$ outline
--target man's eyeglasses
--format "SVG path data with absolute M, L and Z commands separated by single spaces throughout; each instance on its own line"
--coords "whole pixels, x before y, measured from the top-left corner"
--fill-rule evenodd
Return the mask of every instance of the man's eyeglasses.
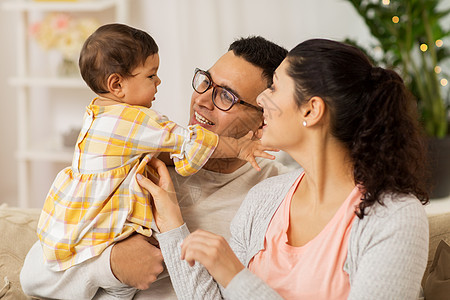
M 230 91 L 225 88 L 218 85 L 213 82 L 209 74 L 205 71 L 196 68 L 194 76 L 192 82 L 192 86 L 195 91 L 200 94 L 204 93 L 211 87 L 213 87 L 212 95 L 212 99 L 214 106 L 223 111 L 227 111 L 231 109 L 234 104 L 238 103 L 258 110 L 259 111 L 263 111 L 262 108 L 256 106 L 239 99 L 239 98 Z

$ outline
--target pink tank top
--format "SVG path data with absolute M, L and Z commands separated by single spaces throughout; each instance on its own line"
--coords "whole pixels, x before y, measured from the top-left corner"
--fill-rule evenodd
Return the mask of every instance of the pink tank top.
M 304 174 L 301 174 L 291 188 L 283 201 L 272 218 L 265 236 L 264 249 L 257 253 L 249 264 L 249 269 L 272 287 L 285 299 L 312 299 L 317 300 L 324 299 L 347 299 L 350 289 L 348 274 L 343 269 L 344 264 L 347 256 L 348 242 L 356 205 L 360 202 L 362 196 L 356 186 L 330 221 L 318 235 L 302 247 L 294 247 L 288 244 L 287 232 L 289 225 L 289 214 L 292 197 Z

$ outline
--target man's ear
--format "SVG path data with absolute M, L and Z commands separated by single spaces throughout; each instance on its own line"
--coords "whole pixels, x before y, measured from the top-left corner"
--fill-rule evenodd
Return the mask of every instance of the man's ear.
M 301 108 L 303 117 L 306 122 L 307 126 L 311 126 L 317 124 L 323 117 L 325 113 L 326 107 L 325 101 L 320 97 L 316 96 L 314 96 Z
M 123 87 L 124 82 L 124 78 L 120 75 L 116 73 L 112 73 L 108 78 L 107 81 L 107 88 L 110 93 L 119 98 L 123 98 L 124 94 L 125 96 L 124 89 L 124 85 Z

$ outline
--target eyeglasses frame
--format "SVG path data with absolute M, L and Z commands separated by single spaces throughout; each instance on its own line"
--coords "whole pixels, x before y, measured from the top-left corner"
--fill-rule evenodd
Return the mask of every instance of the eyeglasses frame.
M 256 109 L 261 112 L 264 110 L 260 107 L 258 107 L 240 99 L 235 94 L 224 87 L 216 84 L 212 79 L 209 73 L 205 71 L 198 68 L 196 68 L 194 74 L 194 76 L 192 80 L 192 86 L 194 90 L 195 91 L 200 94 L 203 94 L 208 91 L 211 87 L 212 86 L 213 87 L 212 96 L 212 101 L 215 107 L 223 111 L 229 111 L 236 103 L 240 104 Z M 216 93 L 216 88 L 221 88 L 225 90 L 232 95 L 233 101 L 231 105 L 228 109 L 223 109 L 217 106 L 214 100 Z M 200 72 L 204 75 L 209 79 L 209 84 L 207 88 L 202 92 L 200 92 L 196 89 L 194 84 L 194 80 L 199 72 Z

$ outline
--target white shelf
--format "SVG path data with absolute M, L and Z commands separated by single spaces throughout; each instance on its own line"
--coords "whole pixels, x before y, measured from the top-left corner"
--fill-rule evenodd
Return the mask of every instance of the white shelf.
M 6 10 L 27 11 L 71 11 L 75 12 L 100 11 L 111 8 L 115 7 L 116 3 L 110 0 L 95 0 L 97 1 L 89 0 L 67 1 L 51 1 L 13 0 L 9 0 L 1 4 L 2 8 Z
M 21 160 L 32 161 L 46 161 L 50 162 L 71 163 L 73 156 L 73 151 L 65 149 L 60 151 L 52 150 L 31 150 L 19 152 L 16 154 L 17 158 Z
M 15 77 L 10 79 L 10 84 L 14 86 L 21 87 L 39 87 L 60 88 L 88 88 L 86 84 L 81 77 L 68 78 L 54 77 Z
M 90 90 L 80 76 L 73 77 L 41 76 L 36 76 L 29 73 L 30 60 L 37 59 L 29 55 L 29 36 L 28 25 L 33 12 L 70 12 L 103 14 L 105 10 L 114 10 L 113 22 L 128 24 L 128 8 L 129 0 L 74 0 L 70 1 L 14 0 L 0 0 L 0 9 L 17 12 L 17 23 L 10 27 L 17 30 L 17 52 L 15 56 L 17 61 L 17 76 L 9 79 L 11 84 L 17 88 L 17 104 L 18 150 L 16 154 L 18 163 L 18 180 L 21 184 L 19 190 L 19 201 L 18 206 L 27 208 L 30 204 L 31 184 L 35 179 L 31 178 L 31 162 L 40 161 L 51 163 L 65 163 L 69 166 L 72 160 L 74 148 L 66 148 L 57 142 L 57 136 L 49 130 L 48 141 L 40 141 L 38 145 L 32 144 L 30 140 L 32 133 L 31 115 L 36 112 L 30 109 L 31 88 L 39 87 L 49 89 L 78 89 L 69 93 L 78 93 L 84 90 Z M 39 101 L 38 96 L 35 101 Z M 49 112 L 54 114 L 57 112 Z
M 17 159 L 21 160 L 30 161 L 37 161 L 60 162 L 66 162 L 70 163 L 72 161 L 74 150 L 75 145 L 72 147 L 66 147 L 62 145 L 62 141 L 55 136 L 50 135 L 47 140 L 37 143 L 30 145 L 25 149 L 20 150 L 16 153 Z

